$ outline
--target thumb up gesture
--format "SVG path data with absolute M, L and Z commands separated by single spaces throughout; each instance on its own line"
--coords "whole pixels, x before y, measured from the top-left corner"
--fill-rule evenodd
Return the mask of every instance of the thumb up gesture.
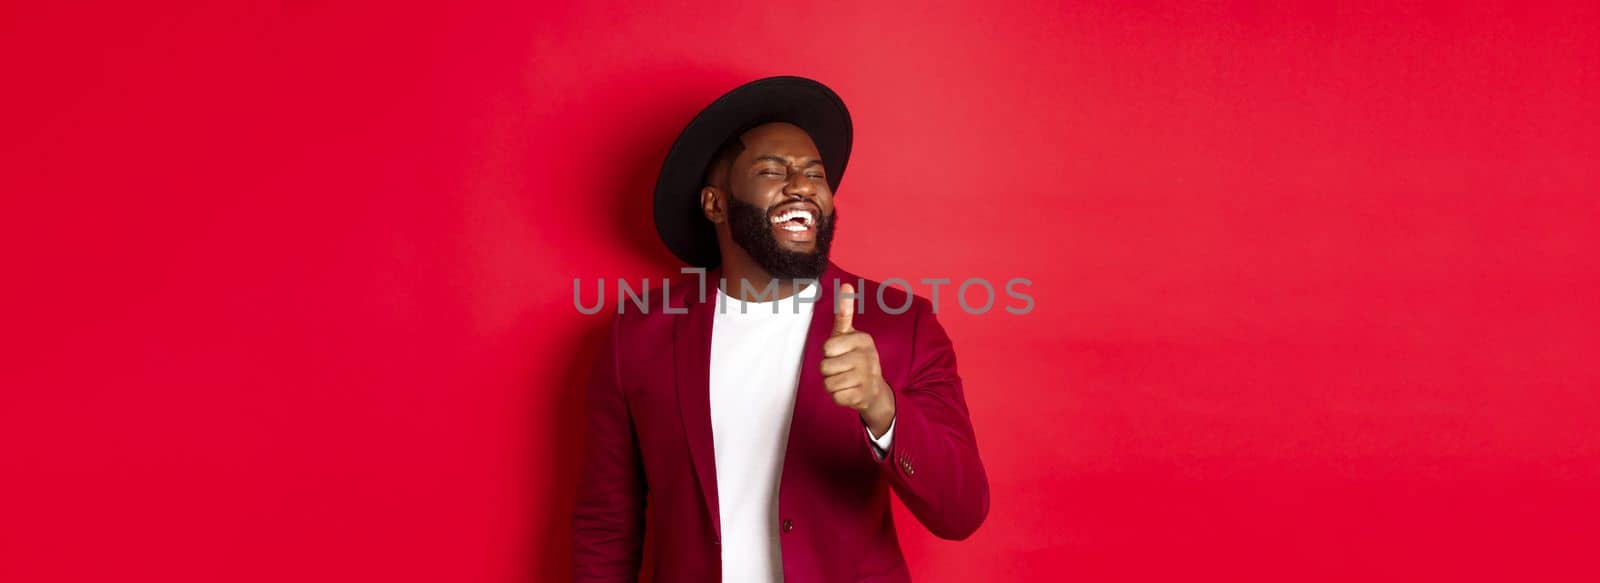
M 824 386 L 837 405 L 857 410 L 874 436 L 881 436 L 889 427 L 894 418 L 894 394 L 883 378 L 878 354 L 872 336 L 853 328 L 856 298 L 843 296 L 855 294 L 854 287 L 847 283 L 841 286 L 839 296 L 836 300 L 834 328 L 831 337 L 823 344 L 823 358 L 820 363 Z

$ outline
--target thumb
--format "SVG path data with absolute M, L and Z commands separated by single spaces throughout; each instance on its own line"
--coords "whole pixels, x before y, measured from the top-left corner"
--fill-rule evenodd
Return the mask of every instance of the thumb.
M 855 307 L 854 287 L 850 284 L 845 282 L 839 289 L 840 296 L 837 300 L 835 317 L 834 334 L 844 334 L 853 332 L 852 324 Z M 847 294 L 852 297 L 843 297 Z

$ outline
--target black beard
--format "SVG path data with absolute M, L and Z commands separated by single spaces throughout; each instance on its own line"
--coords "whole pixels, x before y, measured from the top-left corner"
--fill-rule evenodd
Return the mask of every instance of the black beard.
M 816 225 L 817 231 L 814 249 L 811 253 L 796 252 L 781 248 L 772 230 L 767 210 L 757 207 L 730 196 L 727 200 L 729 204 L 729 223 L 731 239 L 739 246 L 771 277 L 779 279 L 817 279 L 827 266 L 831 241 L 837 219 L 837 209 L 830 216 L 818 217 Z

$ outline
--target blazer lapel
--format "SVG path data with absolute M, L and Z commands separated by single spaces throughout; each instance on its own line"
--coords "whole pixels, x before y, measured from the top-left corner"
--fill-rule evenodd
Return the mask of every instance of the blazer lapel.
M 804 347 L 797 389 L 794 416 L 790 429 L 792 434 L 795 426 L 803 426 L 811 419 L 805 415 L 817 404 L 831 404 L 831 399 L 821 387 L 820 361 L 822 357 L 822 345 L 832 334 L 834 315 L 834 282 L 839 276 L 831 264 L 818 281 L 820 292 L 818 302 L 814 304 L 812 318 Z
M 820 362 L 822 358 L 822 346 L 832 334 L 834 314 L 835 280 L 845 276 L 830 262 L 823 275 L 817 279 L 820 290 L 818 301 L 814 304 L 812 317 L 803 351 L 801 365 L 783 463 L 782 480 L 787 481 L 788 477 L 799 475 L 808 464 L 814 465 L 815 460 L 807 460 L 815 453 L 810 449 L 818 444 L 820 436 L 830 434 L 831 425 L 840 418 L 839 411 L 822 385 Z
M 717 540 L 720 540 L 720 515 L 718 503 L 713 434 L 711 425 L 709 395 L 709 369 L 714 306 L 721 272 L 720 268 L 706 273 L 703 287 L 698 290 L 688 289 L 683 296 L 687 305 L 687 313 L 675 318 L 674 337 L 675 366 L 679 408 L 691 459 Z

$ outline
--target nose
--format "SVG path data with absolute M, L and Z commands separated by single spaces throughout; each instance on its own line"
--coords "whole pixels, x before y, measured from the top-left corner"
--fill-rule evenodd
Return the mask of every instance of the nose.
M 812 179 L 808 177 L 806 171 L 792 173 L 784 188 L 784 194 L 791 197 L 806 198 L 815 198 L 818 190 L 816 185 Z

